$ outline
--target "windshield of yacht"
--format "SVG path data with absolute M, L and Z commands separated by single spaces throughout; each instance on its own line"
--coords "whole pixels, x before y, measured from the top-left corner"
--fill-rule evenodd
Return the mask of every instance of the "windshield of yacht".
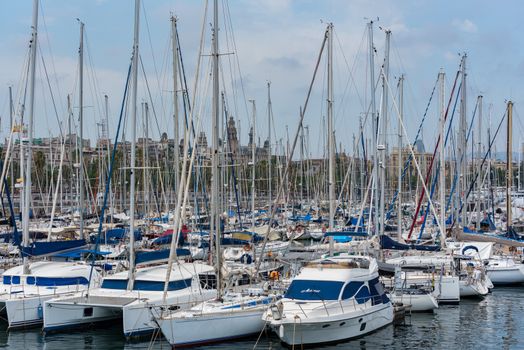
M 335 281 L 300 280 L 294 280 L 289 287 L 285 295 L 285 298 L 301 300 L 338 300 L 342 286 L 343 286 L 345 282 Z

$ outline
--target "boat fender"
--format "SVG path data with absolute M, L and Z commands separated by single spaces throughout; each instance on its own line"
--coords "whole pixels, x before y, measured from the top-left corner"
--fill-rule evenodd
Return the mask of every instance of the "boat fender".
M 41 304 L 40 303 L 37 309 L 37 315 L 39 319 L 43 319 L 43 308 Z
M 263 290 L 267 292 L 271 289 L 271 286 L 269 282 L 267 280 L 263 285 Z

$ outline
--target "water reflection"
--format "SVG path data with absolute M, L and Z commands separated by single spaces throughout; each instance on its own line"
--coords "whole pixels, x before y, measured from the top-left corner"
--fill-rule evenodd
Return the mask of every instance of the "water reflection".
M 483 300 L 463 300 L 458 306 L 442 306 L 434 314 L 414 314 L 402 325 L 386 327 L 368 336 L 343 343 L 319 347 L 319 349 L 359 349 L 363 350 L 388 349 L 524 349 L 524 287 L 520 288 L 497 288 Z M 65 334 L 56 334 L 44 337 L 39 329 L 11 332 L 6 332 L 6 325 L 2 322 L 0 326 L 0 348 L 7 348 L 17 350 L 42 349 L 48 350 L 69 349 L 73 350 L 88 349 L 92 350 L 113 349 L 135 350 L 140 349 L 170 349 L 169 344 L 163 340 L 156 340 L 152 345 L 150 341 L 142 342 L 126 343 L 122 336 L 122 326 L 113 325 Z M 230 349 L 252 349 L 258 340 L 255 338 L 203 347 L 199 349 L 221 350 Z M 267 333 L 262 335 L 257 345 L 257 349 L 270 350 L 285 349 L 274 334 Z

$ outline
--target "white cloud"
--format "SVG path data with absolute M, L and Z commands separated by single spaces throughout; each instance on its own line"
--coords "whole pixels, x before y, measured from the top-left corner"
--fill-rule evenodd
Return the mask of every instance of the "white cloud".
M 444 57 L 447 61 L 452 62 L 457 62 L 459 55 L 458 53 L 454 53 L 450 51 L 447 51 L 444 53 Z
M 458 29 L 464 32 L 471 33 L 476 33 L 478 29 L 475 23 L 468 19 L 460 20 L 456 19 L 452 21 L 452 25 Z
M 354 122 L 369 100 L 366 18 L 381 17 L 375 24 L 376 66 L 383 61 L 384 35 L 379 26 L 392 30 L 391 79 L 402 73 L 407 74 L 406 86 L 413 90 L 412 97 L 406 88 L 406 110 L 414 110 L 405 118 L 420 118 L 436 75 L 442 66 L 448 72 L 457 68 L 459 52 L 468 51 L 472 60 L 468 67 L 485 67 L 487 57 L 494 59 L 494 55 L 483 55 L 485 48 L 497 52 L 511 46 L 498 40 L 505 26 L 493 32 L 475 11 L 460 14 L 455 19 L 437 13 L 427 3 L 414 0 L 403 2 L 356 0 L 327 0 L 320 2 L 313 0 L 230 0 L 226 2 L 230 11 L 236 46 L 235 51 L 225 35 L 230 22 L 224 20 L 221 6 L 220 19 L 222 34 L 220 48 L 223 53 L 236 53 L 222 56 L 226 93 L 238 102 L 238 111 L 229 110 L 242 120 L 242 138 L 245 143 L 247 126 L 250 119 L 250 107 L 244 108 L 243 92 L 232 93 L 230 80 L 234 80 L 239 91 L 239 72 L 229 74 L 230 60 L 239 59 L 246 98 L 256 98 L 259 114 L 265 115 L 266 81 L 271 81 L 273 105 L 278 138 L 285 136 L 284 125 L 290 125 L 290 134 L 295 129 L 299 106 L 303 104 L 325 29 L 320 20 L 333 22 L 335 26 L 335 100 L 337 136 L 346 148 L 350 142 L 346 136 L 355 131 L 356 126 Z M 49 2 L 46 16 L 52 15 L 56 20 L 50 30 L 57 68 L 56 74 L 63 93 L 74 88 L 77 63 L 77 25 L 71 20 L 80 14 L 84 14 L 88 27 L 90 49 L 102 92 L 109 94 L 113 120 L 115 124 L 131 50 L 133 4 L 125 1 L 126 6 L 105 0 L 96 0 L 97 6 L 89 6 L 81 2 L 67 6 Z M 169 49 L 170 11 L 179 17 L 179 31 L 188 84 L 192 90 L 204 2 L 189 0 L 163 0 L 155 2 L 144 2 L 144 8 L 141 32 L 141 50 L 161 128 L 165 127 L 170 131 L 170 53 Z M 6 54 L 0 58 L 0 87 L 17 81 L 27 49 L 30 19 L 15 32 L 11 27 L 0 46 Z M 325 111 L 325 97 L 322 93 L 325 83 L 325 65 L 323 60 L 306 115 L 306 124 L 316 126 L 310 130 L 314 152 L 320 150 L 321 119 Z M 205 20 L 206 53 L 209 51 L 210 18 Z M 349 74 L 347 66 L 351 69 L 355 83 L 351 83 L 343 97 Z M 148 99 L 142 82 L 139 88 L 139 99 Z M 97 120 L 96 109 L 90 106 L 85 113 Z M 119 10 L 121 20 L 115 22 L 112 16 L 103 16 Z M 489 85 L 484 81 L 496 74 L 486 74 L 479 79 L 480 85 Z M 477 33 L 481 26 L 484 34 L 472 41 L 471 33 Z M 95 101 L 86 96 L 85 105 L 96 106 Z M 65 35 L 65 28 L 74 28 L 74 35 Z M 165 107 L 160 104 L 158 96 L 163 96 Z M 95 135 L 96 127 L 93 123 L 91 135 Z M 154 53 L 156 62 L 154 68 L 151 49 Z M 263 135 L 267 132 L 262 127 L 258 135 Z M 64 96 L 55 96 L 63 104 Z M 260 127 L 266 125 L 261 116 Z M 86 95 L 92 94 L 86 85 Z M 205 57 L 204 68 L 209 64 Z M 473 69 L 470 76 L 476 77 Z M 496 72 L 499 77 L 505 72 Z M 149 30 L 152 38 L 149 44 Z

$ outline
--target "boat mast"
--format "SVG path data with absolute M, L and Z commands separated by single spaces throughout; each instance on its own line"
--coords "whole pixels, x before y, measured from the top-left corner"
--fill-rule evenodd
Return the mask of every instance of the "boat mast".
M 32 183 L 31 179 L 32 165 L 33 126 L 34 116 L 35 84 L 35 72 L 36 66 L 37 44 L 38 10 L 39 5 L 38 0 L 33 0 L 33 7 L 32 28 L 31 49 L 30 70 L 29 81 L 29 86 L 30 96 L 28 110 L 29 117 L 28 122 L 28 129 L 27 156 L 25 177 L 23 183 L 24 194 L 23 227 L 23 247 L 27 247 L 29 244 L 29 212 L 30 208 Z M 23 256 L 23 265 L 24 274 L 29 274 L 29 261 L 27 256 Z
M 372 136 L 373 164 L 373 170 L 372 174 L 373 180 L 373 186 L 376 190 L 377 182 L 378 169 L 377 146 L 377 134 L 378 128 L 376 114 L 375 87 L 374 57 L 373 28 L 373 21 L 368 22 L 369 52 L 370 78 L 371 102 Z M 374 210 L 370 211 L 374 219 L 374 228 L 375 226 L 374 234 L 376 234 L 379 226 L 379 219 L 377 213 L 377 209 L 379 205 L 378 200 L 378 196 L 376 196 L 376 191 L 371 191 L 375 194 L 372 200 L 374 203 Z
M 382 72 L 383 93 L 380 119 L 381 127 L 380 144 L 376 146 L 380 152 L 380 175 L 379 179 L 380 185 L 380 192 L 379 211 L 380 215 L 379 224 L 379 234 L 384 236 L 385 216 L 384 206 L 385 200 L 386 165 L 386 144 L 387 122 L 388 100 L 388 87 L 387 87 L 389 76 L 389 56 L 391 32 L 390 30 L 386 30 L 385 57 Z
M 254 233 L 255 221 L 255 167 L 256 145 L 256 107 L 255 100 L 249 100 L 252 104 L 252 120 L 253 124 L 252 129 L 252 142 L 251 146 L 252 156 L 252 170 L 251 193 L 251 213 L 252 221 L 251 219 L 252 229 Z
M 512 176 L 512 116 L 513 102 L 508 100 L 507 107 L 507 145 L 506 151 L 507 155 L 506 174 L 506 194 L 507 226 L 507 230 L 508 232 L 512 225 L 512 215 L 511 198 Z
M 304 204 L 304 194 L 303 196 L 304 190 L 304 126 L 302 125 L 301 124 L 300 131 L 300 181 L 299 185 L 300 189 L 300 206 L 301 210 L 303 210 Z
M 459 181 L 460 201 L 465 209 L 461 212 L 462 225 L 464 226 L 466 223 L 467 206 L 466 199 L 466 187 L 467 159 L 466 155 L 467 151 L 466 147 L 467 147 L 466 135 L 467 131 L 466 112 L 466 94 L 467 90 L 466 83 L 466 61 L 467 55 L 464 53 L 462 60 L 461 69 L 462 67 L 461 73 L 462 77 L 460 115 L 460 142 L 459 146 L 460 148 L 459 157 L 460 161 L 459 170 Z
M 135 212 L 135 186 L 136 178 L 135 174 L 136 152 L 136 120 L 137 108 L 136 104 L 137 98 L 137 79 L 139 56 L 139 20 L 140 0 L 135 0 L 134 36 L 132 62 L 132 84 L 131 107 L 131 145 L 130 176 L 130 214 L 129 251 L 129 259 L 128 290 L 133 290 L 135 269 L 135 253 L 134 249 L 135 237 L 134 233 L 135 227 L 135 222 L 134 218 Z
M 304 127 L 306 130 L 306 142 L 305 151 L 306 159 L 306 195 L 307 201 L 311 208 L 311 190 L 310 192 L 311 180 L 309 175 L 307 175 L 308 174 L 310 174 L 310 170 L 311 166 L 310 161 L 311 163 L 309 140 L 310 140 L 309 131 L 309 125 L 308 125 Z
M 519 144 L 520 148 L 519 153 L 519 162 L 518 160 L 519 169 L 517 177 L 518 178 L 517 185 L 517 192 L 520 192 L 521 186 L 521 182 L 520 180 L 521 176 L 522 160 L 522 141 L 518 140 L 520 141 Z
M 11 136 L 9 137 L 12 137 L 14 125 L 13 126 L 14 113 L 14 109 L 12 93 L 12 86 L 9 86 L 9 104 L 10 124 L 10 132 Z M 13 161 L 10 167 L 10 178 L 11 186 L 10 190 L 13 194 L 15 189 L 14 186 L 14 163 Z
M 440 234 L 440 242 L 442 247 L 445 247 L 446 225 L 445 191 L 445 176 L 446 172 L 445 161 L 445 137 L 444 139 L 445 131 L 445 74 L 442 69 L 439 73 L 439 97 L 440 121 L 439 125 L 440 131 L 440 138 L 441 142 L 439 152 L 440 169 L 439 174 L 439 189 L 440 211 L 440 226 L 442 231 Z
M 143 168 L 144 166 L 143 173 L 144 179 L 142 189 L 143 187 L 143 201 L 144 215 L 150 212 L 149 193 L 148 169 L 149 163 L 149 126 L 148 128 L 149 122 L 149 107 L 147 102 L 144 102 L 144 136 L 145 136 L 143 153 Z
M 361 203 L 364 197 L 363 193 L 364 189 L 364 175 L 367 174 L 367 169 L 364 168 L 365 167 L 367 168 L 367 164 L 365 164 L 364 160 L 365 150 L 362 150 L 362 156 L 360 153 L 360 145 L 357 145 L 357 158 L 359 161 L 359 179 L 360 181 L 358 194 L 359 194 L 358 198 Z M 364 138 L 362 120 L 362 115 L 360 115 L 359 118 L 359 137 L 361 141 L 362 145 L 363 145 L 365 141 Z M 366 203 L 362 203 L 363 206 Z
M 398 158 L 397 161 L 398 189 L 397 188 L 398 196 L 397 221 L 397 232 L 399 240 L 402 236 L 402 171 L 403 167 L 402 152 L 402 128 L 404 109 L 403 93 L 404 75 L 402 74 L 399 79 L 398 87 L 399 93 L 399 111 L 398 134 L 398 149 L 397 154 Z
M 268 155 L 268 212 L 271 213 L 272 211 L 272 174 L 271 163 L 272 159 L 271 144 L 272 141 L 271 136 L 271 117 L 272 105 L 271 100 L 270 87 L 271 83 L 269 82 L 267 83 L 268 101 L 268 147 L 267 151 Z
M 211 193 L 211 233 L 215 238 L 215 255 L 217 290 L 217 297 L 220 298 L 222 293 L 221 258 L 221 249 L 220 247 L 221 235 L 220 214 L 218 208 L 218 197 L 219 193 L 218 188 L 219 183 L 218 160 L 219 134 L 219 68 L 218 37 L 218 0 L 214 0 L 213 34 L 212 39 L 212 68 L 213 88 L 212 111 L 212 162 Z
M 179 116 L 178 93 L 178 63 L 179 59 L 177 35 L 177 18 L 173 16 L 171 18 L 172 42 L 173 70 L 173 102 L 174 110 L 173 114 L 174 126 L 174 186 L 175 194 L 178 189 L 179 183 L 179 164 L 180 160 L 179 139 Z
M 84 172 L 83 137 L 83 69 L 83 53 L 84 23 L 80 21 L 80 34 L 79 57 L 79 133 L 80 139 L 79 162 L 79 176 L 80 186 L 79 190 L 80 212 L 80 225 L 79 229 L 80 235 L 80 239 L 84 239 L 84 210 L 85 206 L 84 201 Z
M 333 106 L 333 24 L 329 22 L 327 32 L 328 38 L 327 45 L 328 61 L 327 108 L 328 130 L 327 134 L 328 138 L 329 174 L 329 230 L 331 233 L 334 229 L 335 203 L 335 164 L 334 153 Z M 334 243 L 332 235 L 329 238 L 329 252 L 332 256 Z
M 106 139 L 104 141 L 107 145 L 107 156 L 108 160 L 107 167 L 107 172 L 109 175 L 109 169 L 111 161 L 110 151 L 111 145 L 108 137 L 109 133 L 109 112 L 108 95 L 106 94 L 104 95 L 105 115 L 105 122 L 104 120 L 106 131 L 105 135 Z M 113 183 L 111 181 L 109 190 L 110 196 L 109 195 L 110 205 L 110 216 L 111 224 L 113 224 L 114 218 L 115 200 L 114 199 L 115 195 L 112 190 Z M 106 182 L 107 180 L 107 176 L 104 176 Z
M 476 155 L 478 167 L 477 171 L 479 179 L 483 179 L 482 174 L 482 166 L 481 168 L 482 163 L 480 159 L 482 151 L 482 123 L 483 101 L 483 96 L 479 94 L 478 99 L 478 136 L 477 153 L 477 157 Z M 476 203 L 477 211 L 476 228 L 477 232 L 480 231 L 481 215 L 481 199 L 482 181 L 477 181 L 477 205 Z
M 67 139 L 68 146 L 68 152 L 69 164 L 71 168 L 71 171 L 73 171 L 74 164 L 72 162 L 73 158 L 72 143 L 71 137 L 72 133 L 72 116 L 71 95 L 68 93 L 67 97 L 68 129 L 68 141 Z M 69 180 L 68 202 L 67 202 L 71 210 L 73 206 L 73 199 L 74 187 L 73 176 Z

